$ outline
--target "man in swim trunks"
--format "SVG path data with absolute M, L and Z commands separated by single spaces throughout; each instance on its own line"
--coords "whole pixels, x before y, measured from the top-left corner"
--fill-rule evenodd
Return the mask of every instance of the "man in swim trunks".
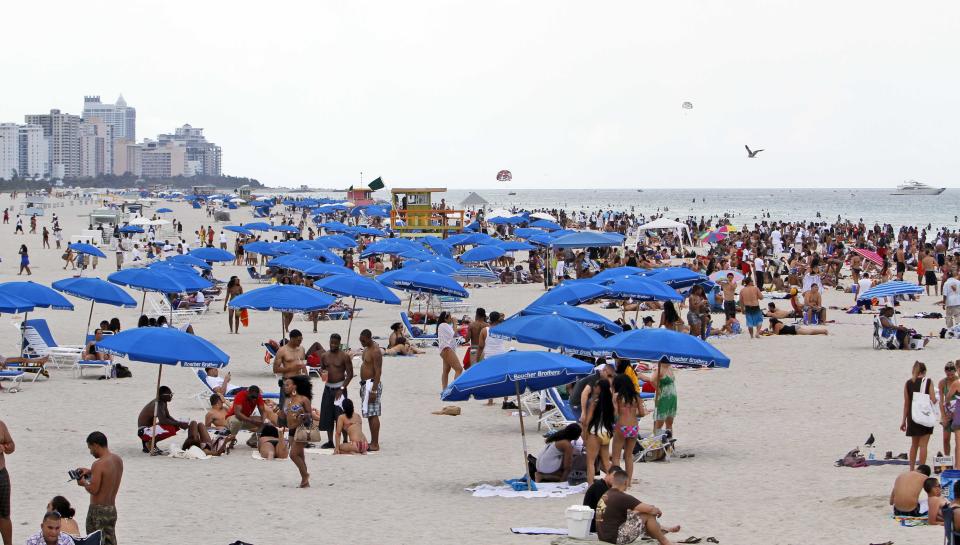
M 896 264 L 896 280 L 903 281 L 903 276 L 906 270 L 906 261 L 905 252 L 902 246 L 898 246 L 898 247 L 894 255 L 894 259 Z
M 178 431 L 189 427 L 189 422 L 177 420 L 170 415 L 168 405 L 173 397 L 172 390 L 166 386 L 160 386 L 158 398 L 150 401 L 145 405 L 139 414 L 137 423 L 138 429 L 137 433 L 142 443 L 142 449 L 144 453 L 150 453 L 151 436 L 156 435 L 153 439 L 154 449 L 152 454 L 156 455 L 160 453 L 159 447 L 155 446 L 160 442 L 176 435 Z
M 925 250 L 922 260 L 924 271 L 924 281 L 926 288 L 926 293 L 929 297 L 931 285 L 933 288 L 935 296 L 939 295 L 939 285 L 936 273 L 936 260 L 929 250 Z
M 369 451 L 379 451 L 379 439 L 382 392 L 381 374 L 382 370 L 382 352 L 379 346 L 372 338 L 372 332 L 368 329 L 364 329 L 360 334 L 360 342 L 363 347 L 362 358 L 362 364 L 360 370 L 360 385 L 361 413 L 362 417 L 367 418 L 370 431 L 371 441 L 368 448 Z
M 11 487 L 10 480 L 5 461 L 5 456 L 11 454 L 15 451 L 15 443 L 5 423 L 0 419 L 0 535 L 4 545 L 12 545 L 13 541 L 12 534 L 11 505 Z
M 278 382 L 280 389 L 280 396 L 279 405 L 282 413 L 285 401 L 284 386 L 284 379 L 307 374 L 306 365 L 306 356 L 302 345 L 302 333 L 298 330 L 294 329 L 289 332 L 289 341 L 278 350 L 273 363 L 273 373 L 281 376 Z
M 751 340 L 754 336 L 754 330 L 759 328 L 762 324 L 763 320 L 763 315 L 760 306 L 760 302 L 763 298 L 763 294 L 754 284 L 749 275 L 744 278 L 744 286 L 740 292 L 740 302 L 743 307 Z
M 893 508 L 893 516 L 914 517 L 924 517 L 919 499 L 925 480 L 932 474 L 929 466 L 921 464 L 915 470 L 902 473 L 896 478 L 890 496 L 889 503 Z
M 820 291 L 820 286 L 817 284 L 812 284 L 809 291 L 803 293 L 804 306 L 804 310 L 806 314 L 807 321 L 811 321 L 812 316 L 816 315 L 819 324 L 826 322 L 826 310 L 822 304 L 822 299 Z
M 122 459 L 108 449 L 107 438 L 103 433 L 95 431 L 88 436 L 86 441 L 90 453 L 96 460 L 90 468 L 78 468 L 81 476 L 77 481 L 78 485 L 86 489 L 90 496 L 90 502 L 86 519 L 85 529 L 88 535 L 98 530 L 102 532 L 102 545 L 118 545 L 115 530 L 117 520 L 116 499 L 122 479 L 123 469 Z
M 470 365 L 476 364 L 482 357 L 480 352 L 481 340 L 481 334 L 488 325 L 486 311 L 481 307 L 476 309 L 475 318 L 470 324 L 468 328 L 468 332 L 470 344 L 470 355 L 469 359 Z
M 722 283 L 723 303 L 723 308 L 727 319 L 736 317 L 736 284 L 734 274 L 731 272 L 726 275 L 726 281 Z
M 330 336 L 329 348 L 321 357 L 321 375 L 324 379 L 325 383 L 320 406 L 319 428 L 327 433 L 328 441 L 320 447 L 325 449 L 334 448 L 333 435 L 337 418 L 341 412 L 339 406 L 342 397 L 346 396 L 348 386 L 354 375 L 353 364 L 350 354 L 341 350 L 341 336 L 335 333 Z

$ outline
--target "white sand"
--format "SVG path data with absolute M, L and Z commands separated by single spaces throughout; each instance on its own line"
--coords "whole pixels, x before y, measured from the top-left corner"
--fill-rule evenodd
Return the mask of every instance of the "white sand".
M 66 479 L 66 470 L 92 462 L 83 440 L 92 430 L 104 431 L 127 468 L 119 498 L 119 539 L 125 543 L 227 543 L 239 539 L 259 545 L 295 541 L 429 543 L 547 543 L 550 537 L 512 536 L 510 526 L 565 527 L 563 509 L 581 498 L 551 499 L 471 498 L 464 486 L 518 476 L 524 471 L 517 418 L 477 401 L 462 403 L 462 417 L 431 416 L 439 407 L 439 358 L 434 348 L 421 357 L 385 359 L 381 453 L 369 456 L 311 456 L 308 460 L 313 488 L 299 491 L 297 471 L 291 461 L 257 462 L 241 442 L 234 455 L 203 461 L 152 458 L 140 453 L 135 416 L 154 392 L 157 366 L 131 362 L 134 378 L 119 380 L 75 379 L 69 370 L 53 371 L 51 380 L 27 385 L 20 394 L 0 393 L 0 413 L 16 439 L 17 451 L 6 460 L 12 476 L 15 543 L 20 543 L 37 528 L 49 498 L 62 493 L 76 505 L 82 528 L 88 495 Z M 680 413 L 675 427 L 681 449 L 697 457 L 637 466 L 635 495 L 662 508 L 665 522 L 684 525 L 680 535 L 716 536 L 722 543 L 934 543 L 943 532 L 936 528 L 902 528 L 889 518 L 888 495 L 899 466 L 853 469 L 833 468 L 833 462 L 874 432 L 879 451 L 905 452 L 910 444 L 900 431 L 901 391 L 916 357 L 927 362 L 933 378 L 941 379 L 943 362 L 958 355 L 951 341 L 934 340 L 925 352 L 873 351 L 870 318 L 832 312 L 831 336 L 717 340 L 716 345 L 734 360 L 729 370 L 679 372 Z M 228 336 L 225 315 L 212 315 L 194 324 L 197 332 L 229 353 L 234 382 L 277 391 L 276 381 L 263 361 L 262 340 L 277 337 L 279 315 L 255 312 L 241 335 Z M 17 280 L 19 243 L 29 244 L 35 281 L 47 284 L 66 276 L 58 249 L 41 250 L 40 235 L 12 236 L 14 221 L 3 229 L 1 280 Z M 204 413 L 194 396 L 203 389 L 190 369 L 165 368 L 163 382 L 175 390 L 172 413 L 179 418 L 201 419 Z M 539 285 L 481 288 L 472 292 L 471 303 L 511 314 L 542 293 Z M 81 342 L 89 303 L 74 299 L 76 312 L 40 310 L 30 316 L 47 318 L 59 343 Z M 384 337 L 399 308 L 365 302 L 352 339 L 365 327 Z M 88 207 L 70 206 L 56 209 L 67 237 L 85 226 Z M 118 315 L 126 329 L 135 326 L 138 310 L 97 305 L 93 323 Z M 299 319 L 293 323 L 306 333 L 306 342 L 326 341 L 331 332 L 346 333 L 347 322 L 321 322 L 317 336 Z M 171 206 L 190 231 L 208 223 L 205 213 L 177 202 Z M 12 325 L 21 315 L 2 317 L 3 354 L 14 354 L 19 337 Z M 256 289 L 241 268 L 217 265 L 214 272 L 221 280 L 238 273 L 246 290 Z M 923 332 L 939 331 L 943 320 L 903 320 Z M 905 311 L 936 310 L 933 297 L 903 306 Z M 826 297 L 830 305 L 848 304 L 853 297 L 830 291 Z M 112 256 L 94 272 L 104 277 L 114 269 Z M 231 211 L 235 222 L 251 221 L 247 211 Z M 530 442 L 535 454 L 542 444 L 534 428 Z M 931 453 L 940 448 L 939 429 L 931 441 Z M 350 394 L 356 399 L 359 386 L 354 382 Z

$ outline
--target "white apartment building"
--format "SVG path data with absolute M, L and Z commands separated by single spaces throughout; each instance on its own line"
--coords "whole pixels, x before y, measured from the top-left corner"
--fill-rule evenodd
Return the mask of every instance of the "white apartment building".
M 49 140 L 44 136 L 42 127 L 35 125 L 20 125 L 19 130 L 19 173 L 21 177 L 35 178 L 48 176 L 50 168 L 49 163 Z
M 12 179 L 15 173 L 19 173 L 19 126 L 14 123 L 0 123 L 0 180 L 8 180 Z

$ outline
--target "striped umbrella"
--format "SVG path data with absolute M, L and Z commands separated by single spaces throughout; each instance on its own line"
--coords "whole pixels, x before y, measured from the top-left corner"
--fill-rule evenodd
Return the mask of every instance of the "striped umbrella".
M 463 267 L 463 268 L 452 273 L 450 276 L 459 281 L 467 283 L 489 283 L 498 281 L 499 277 L 494 273 L 487 269 L 476 267 Z
M 869 300 L 875 298 L 893 297 L 898 295 L 919 294 L 924 293 L 924 288 L 914 283 L 899 281 L 890 281 L 878 285 L 858 295 L 858 300 Z
M 863 248 L 857 248 L 852 251 L 868 260 L 880 267 L 884 266 L 883 265 L 883 258 L 877 253 L 867 249 Z

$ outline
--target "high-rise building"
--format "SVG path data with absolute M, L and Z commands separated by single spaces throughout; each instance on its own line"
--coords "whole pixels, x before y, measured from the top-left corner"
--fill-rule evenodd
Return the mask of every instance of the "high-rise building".
M 139 177 L 142 173 L 142 154 L 143 148 L 131 140 L 119 139 L 114 139 L 113 162 L 113 173 L 120 176 L 129 173 Z
M 166 178 L 186 175 L 187 171 L 186 147 L 184 143 L 170 141 L 163 143 L 147 140 L 141 146 L 141 175 L 145 178 Z
M 222 172 L 222 151 L 220 147 L 213 143 L 207 141 L 203 134 L 203 128 L 195 128 L 188 124 L 175 129 L 175 134 L 158 134 L 158 143 L 162 145 L 168 143 L 180 143 L 185 147 L 186 159 L 188 166 L 187 175 L 197 175 L 220 176 Z
M 78 176 L 80 171 L 79 132 L 80 117 L 75 115 L 61 113 L 59 109 L 51 109 L 49 114 L 34 114 L 25 116 L 25 122 L 29 125 L 38 125 L 42 127 L 44 136 L 49 139 L 51 178 L 74 178 Z
M 20 125 L 19 130 L 19 172 L 21 177 L 39 178 L 49 175 L 49 140 L 44 136 L 42 127 L 35 125 Z
M 80 170 L 79 177 L 94 177 L 113 172 L 113 147 L 112 128 L 99 118 L 95 117 L 84 118 L 79 127 L 79 144 Z
M 14 123 L 0 123 L 0 180 L 11 180 L 15 175 L 19 175 L 19 126 Z
M 102 103 L 99 96 L 85 96 L 82 116 L 85 120 L 92 117 L 96 117 L 101 119 L 112 128 L 114 139 L 136 140 L 136 109 L 128 106 L 121 93 L 115 104 L 108 104 Z

